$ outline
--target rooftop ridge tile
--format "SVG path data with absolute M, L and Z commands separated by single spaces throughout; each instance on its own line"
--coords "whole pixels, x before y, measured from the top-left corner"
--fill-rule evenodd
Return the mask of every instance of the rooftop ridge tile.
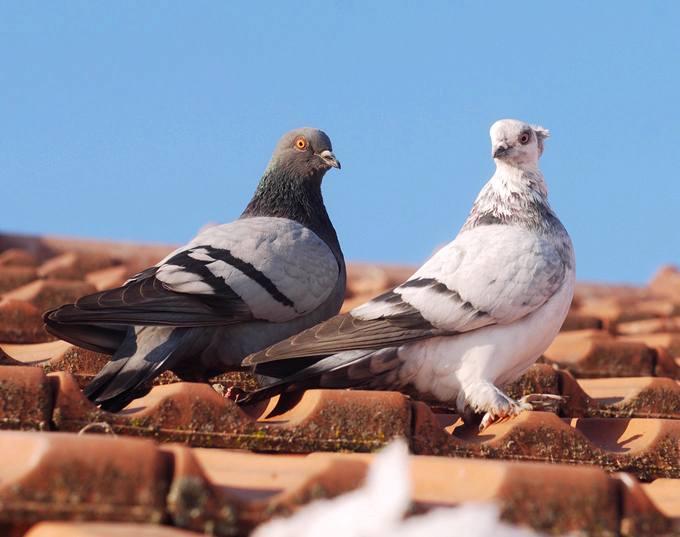
M 151 537 L 199 537 L 203 534 L 165 526 L 119 522 L 62 522 L 51 521 L 40 523 L 34 526 L 25 535 L 25 537 Z
M 661 477 L 680 477 L 680 422 L 675 420 L 607 418 L 574 418 L 568 424 L 554 414 L 543 412 L 525 412 L 511 421 L 493 425 L 480 434 L 475 427 L 465 426 L 457 416 L 435 414 L 424 403 L 414 403 L 415 423 L 410 442 L 413 453 L 453 456 L 553 462 L 596 465 L 611 471 L 627 471 L 646 481 Z
M 4 298 L 27 301 L 36 307 L 40 313 L 63 304 L 73 302 L 83 295 L 93 293 L 97 290 L 92 284 L 78 280 L 44 279 L 39 279 L 4 294 Z
M 543 355 L 542 362 L 556 365 L 579 378 L 655 376 L 659 354 L 658 350 L 639 341 L 617 339 L 604 332 L 591 331 L 586 333 L 566 332 L 560 333 Z M 666 361 L 662 365 L 664 373 L 680 377 L 680 369 Z
M 55 339 L 44 330 L 41 313 L 37 307 L 26 301 L 13 299 L 5 297 L 0 300 L 0 341 L 8 343 L 36 343 Z
M 0 294 L 5 293 L 12 290 L 27 284 L 37 279 L 38 275 L 37 271 L 34 267 L 22 266 L 0 266 Z
M 42 370 L 35 368 L 0 365 L 0 429 L 31 430 L 48 430 L 51 425 L 53 397 L 47 378 Z
M 59 430 L 78 431 L 90 423 L 105 421 L 116 433 L 140 436 L 149 436 L 160 440 L 185 442 L 195 446 L 250 449 L 272 451 L 310 452 L 316 450 L 344 450 L 371 451 L 383 446 L 393 438 L 407 434 L 410 421 L 410 403 L 403 395 L 395 392 L 375 392 L 324 390 L 310 390 L 291 405 L 291 409 L 274 417 L 258 418 L 247 414 L 232 401 L 221 396 L 207 384 L 189 383 L 178 383 L 154 387 L 148 395 L 135 401 L 120 413 L 114 414 L 100 410 L 85 398 L 72 376 L 62 372 L 48 374 L 55 386 L 54 423 Z
M 231 401 L 222 397 L 207 384 L 179 383 L 155 387 L 148 395 L 116 414 L 101 411 L 85 398 L 73 377 L 66 373 L 51 373 L 47 377 L 37 368 L 0 366 L 0 374 L 8 379 L 3 412 L 0 416 L 9 428 L 18 423 L 36 429 L 46 429 L 51 421 L 57 430 L 77 432 L 92 424 L 105 423 L 114 433 L 213 448 L 245 448 L 258 451 L 300 453 L 319 451 L 374 451 L 399 435 L 407 438 L 414 453 L 421 454 L 558 462 L 598 465 L 610 471 L 629 471 L 645 481 L 660 477 L 680 478 L 680 420 L 652 418 L 599 418 L 591 416 L 562 419 L 550 412 L 526 412 L 508 422 L 494 425 L 480 434 L 474 426 L 465 426 L 456 414 L 436 414 L 424 403 L 411 401 L 400 393 L 329 390 L 309 390 L 298 400 L 289 401 L 272 399 L 248 414 Z M 31 414 L 35 409 L 24 404 L 27 399 L 44 401 L 38 415 Z M 673 382 L 668 379 L 652 379 L 667 391 Z M 607 415 L 607 404 L 596 410 Z M 15 397 L 23 389 L 31 393 Z M 677 396 L 677 388 L 670 391 Z
M 87 252 L 87 254 L 72 252 L 62 253 L 43 262 L 38 269 L 38 275 L 42 278 L 49 279 L 72 280 L 84 280 L 87 274 L 120 264 L 120 261 L 109 252 L 105 253 Z
M 643 335 L 662 333 L 671 333 L 680 334 L 680 316 L 672 316 L 674 317 L 658 318 L 616 324 L 616 333 L 619 335 L 630 336 Z
M 643 492 L 661 513 L 668 518 L 674 518 L 680 521 L 680 480 L 664 478 L 660 478 L 648 483 L 644 483 L 639 485 L 643 490 Z M 636 480 L 631 480 L 634 484 Z
M 6 455 L 0 462 L 0 522 L 16 524 L 51 519 L 79 519 L 159 523 L 164 517 L 169 471 L 166 461 L 151 441 L 140 439 L 110 438 L 94 435 L 81 436 L 61 433 L 46 433 L 0 432 L 0 450 Z
M 619 484 L 620 503 L 621 515 L 620 528 L 622 535 L 628 536 L 665 535 L 680 535 L 680 517 L 668 516 L 655 498 L 644 487 L 649 485 L 643 485 L 626 473 L 617 473 L 612 476 Z M 680 480 L 674 480 L 677 485 L 676 491 L 680 493 Z M 675 499 L 680 498 L 680 494 Z
M 32 522 L 45 516 L 44 505 L 49 502 L 50 515 L 56 519 L 115 520 L 130 516 L 129 522 L 169 522 L 177 527 L 221 536 L 242 535 L 271 517 L 293 513 L 301 506 L 320 498 L 331 498 L 360 486 L 373 455 L 325 453 L 302 456 L 254 454 L 224 450 L 193 449 L 175 445 L 159 446 L 150 441 L 92 435 L 17 433 L 0 433 L 0 444 L 10 449 L 24 448 L 22 456 L 0 461 L 0 471 L 5 479 L 0 486 L 1 520 L 10 527 Z M 680 480 L 660 480 L 644 486 L 627 474 L 609 474 L 596 467 L 574 467 L 558 464 L 479 460 L 413 455 L 409 457 L 413 508 L 418 512 L 436 507 L 458 505 L 464 502 L 492 501 L 498 504 L 503 520 L 553 534 L 625 535 L 676 534 L 680 525 L 680 496 L 671 492 L 680 490 Z M 144 526 L 151 536 L 163 536 L 164 526 Z M 49 524 L 45 523 L 30 529 L 35 534 Z M 671 493 L 659 504 L 663 488 Z M 57 526 L 80 529 L 68 522 Z
M 150 393 L 117 415 L 96 409 L 79 391 L 110 357 L 56 341 L 42 329 L 41 309 L 75 299 L 75 287 L 101 290 L 115 286 L 168 254 L 172 246 L 56 238 L 0 235 L 0 429 L 103 431 L 164 442 L 154 448 L 165 469 L 163 480 L 172 492 L 162 501 L 161 518 L 167 523 L 222 535 L 243 534 L 274 514 L 288 514 L 317 497 L 327 497 L 359 486 L 372 455 L 359 453 L 377 450 L 395 436 L 407 437 L 411 450 L 436 456 L 412 456 L 415 511 L 465 500 L 490 498 L 499 501 L 504 517 L 550 533 L 570 531 L 608 535 L 680 535 L 680 321 L 680 270 L 664 267 L 646 287 L 578 283 L 573 303 L 559 335 L 543 360 L 507 389 L 513 397 L 545 392 L 565 397 L 556 415 L 532 412 L 480 432 L 464 425 L 450 409 L 432 408 L 398 393 L 312 390 L 302 395 L 273 399 L 245 412 L 216 392 L 233 385 L 251 390 L 255 379 L 247 373 L 226 374 L 212 380 L 213 386 L 182 383 L 169 371 L 159 377 Z M 350 262 L 345 311 L 405 280 L 414 268 Z M 20 537 L 34 518 L 0 519 L 0 534 Z M 9 476 L 22 457 L 10 455 L 4 468 Z M 269 455 L 228 452 L 224 446 L 273 453 Z M 62 433 L 41 432 L 55 443 Z M 629 471 L 644 481 L 641 485 L 628 474 L 604 473 Z M 65 516 L 91 517 L 87 510 Z M 167 527 L 151 526 L 148 531 L 170 531 Z M 275 485 L 266 485 L 276 472 Z M 256 468 L 249 457 L 259 457 Z M 335 450 L 357 452 L 338 455 Z
M 558 409 L 558 415 L 565 417 L 626 417 L 680 419 L 680 384 L 675 379 L 664 377 L 612 377 L 588 379 L 576 379 L 567 371 L 556 369 L 546 364 L 535 364 L 517 381 L 506 388 L 507 393 L 515 398 L 537 393 L 561 395 L 565 399 Z

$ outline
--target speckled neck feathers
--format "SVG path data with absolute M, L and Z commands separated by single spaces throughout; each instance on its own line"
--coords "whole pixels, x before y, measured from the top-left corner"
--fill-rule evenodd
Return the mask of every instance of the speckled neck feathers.
M 253 197 L 242 214 L 240 218 L 259 217 L 275 217 L 286 218 L 297 222 L 310 229 L 320 237 L 331 249 L 338 259 L 343 259 L 337 236 L 325 207 L 321 191 L 321 183 L 325 172 L 321 170 L 307 177 L 299 177 L 287 168 L 270 165 L 262 177 Z
M 573 266 L 573 248 L 568 233 L 549 205 L 547 198 L 547 188 L 542 174 L 538 168 L 530 170 L 501 165 L 491 179 L 480 192 L 463 227 L 461 232 L 485 225 L 503 225 L 518 226 L 541 235 L 556 245 L 563 261 L 569 268 Z
M 485 185 L 479 194 L 464 225 L 463 230 L 485 225 L 498 224 L 517 225 L 531 229 L 540 229 L 547 223 L 546 219 L 555 218 L 547 199 L 547 189 L 542 174 L 538 169 L 530 171 L 508 166 L 499 166 L 496 172 L 489 182 Z

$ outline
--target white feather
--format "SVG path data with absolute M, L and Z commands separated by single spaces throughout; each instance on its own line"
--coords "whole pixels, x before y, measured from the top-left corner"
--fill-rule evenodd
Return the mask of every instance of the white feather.
M 435 337 L 405 345 L 397 350 L 403 364 L 399 377 L 409 381 L 422 393 L 430 393 L 442 401 L 455 404 L 463 412 L 465 403 L 480 409 L 492 407 L 493 401 L 486 401 L 487 393 L 479 390 L 481 384 L 501 386 L 517 378 L 533 364 L 552 341 L 562 325 L 572 299 L 575 278 L 572 271 L 560 291 L 534 312 L 513 323 L 489 326 L 451 337 Z
M 538 537 L 536 533 L 527 529 L 521 529 L 499 521 L 499 508 L 492 504 L 467 504 L 454 508 L 440 508 L 423 515 L 405 519 L 411 496 L 411 483 L 408 450 L 405 443 L 400 440 L 394 442 L 376 457 L 370 469 L 365 484 L 362 488 L 331 500 L 320 500 L 301 509 L 291 517 L 272 520 L 256 529 L 252 537 L 419 537 L 427 536 L 504 537 Z

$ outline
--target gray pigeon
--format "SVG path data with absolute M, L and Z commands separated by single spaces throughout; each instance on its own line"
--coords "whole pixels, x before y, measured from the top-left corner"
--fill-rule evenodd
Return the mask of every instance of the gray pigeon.
M 439 251 L 403 284 L 343 315 L 339 315 L 244 359 L 244 365 L 256 365 L 256 372 L 276 380 L 240 400 L 245 404 L 282 392 L 313 387 L 395 389 L 411 388 L 424 396 L 454 405 L 465 416 L 483 414 L 482 429 L 495 421 L 509 418 L 530 407 L 528 401 L 514 401 L 498 388 L 516 379 L 543 353 L 561 327 L 572 299 L 575 277 L 575 260 L 569 235 L 548 204 L 546 185 L 538 163 L 548 131 L 516 120 L 500 120 L 491 127 L 492 153 L 498 169 L 477 197 L 468 218 L 456 238 Z
M 149 381 L 166 370 L 171 370 L 186 380 L 200 381 L 238 367 L 245 356 L 326 319 L 338 312 L 343 300 L 346 281 L 345 263 L 338 240 L 322 199 L 321 185 L 324 175 L 331 167 L 340 168 L 327 135 L 319 129 L 303 128 L 287 133 L 281 138 L 250 202 L 238 220 L 209 228 L 153 266 L 136 275 L 121 287 L 82 297 L 75 303 L 47 312 L 44 317 L 47 330 L 60 338 L 85 348 L 113 355 L 111 360 L 85 389 L 86 396 L 109 411 L 119 410 L 145 391 Z

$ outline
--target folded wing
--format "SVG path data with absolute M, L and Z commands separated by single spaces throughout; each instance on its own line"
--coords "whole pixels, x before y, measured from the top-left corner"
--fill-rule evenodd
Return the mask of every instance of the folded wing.
M 151 268 L 135 276 L 122 287 L 83 297 L 74 303 L 46 313 L 45 321 L 49 331 L 76 343 L 74 331 L 80 334 L 89 326 L 94 326 L 93 339 L 101 338 L 105 334 L 114 334 L 116 339 L 122 334 L 119 325 L 175 326 L 179 327 L 224 325 L 257 320 L 284 322 L 310 312 L 323 303 L 335 287 L 340 271 L 338 261 L 325 243 L 311 231 L 296 222 L 281 218 L 255 217 L 210 228 Z M 116 345 L 113 340 L 103 347 Z
M 441 335 L 452 336 L 491 325 L 512 323 L 534 311 L 547 301 L 561 286 L 565 277 L 565 266 L 556 247 L 533 233 L 507 226 L 484 226 L 483 238 L 478 228 L 462 233 L 451 243 L 439 251 L 403 284 L 344 315 L 340 315 L 246 358 L 244 365 L 262 364 L 279 360 L 316 356 L 322 357 L 350 350 L 383 348 Z

